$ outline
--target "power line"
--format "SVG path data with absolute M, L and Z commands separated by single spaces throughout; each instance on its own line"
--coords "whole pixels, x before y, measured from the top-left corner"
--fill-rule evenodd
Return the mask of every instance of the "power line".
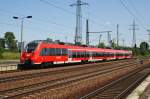
M 47 0 L 39 0 L 42 2 L 56 8 L 67 13 L 71 15 L 76 16 L 76 14 L 62 7 L 60 7 L 56 5 L 51 2 L 50 2 Z M 98 23 L 92 19 L 89 19 L 90 22 L 94 23 L 94 25 L 102 26 L 105 27 L 109 27 Z M 82 16 L 81 17 L 85 20 L 87 20 L 89 18 Z
M 61 24 L 55 23 L 57 22 L 51 22 L 53 21 L 49 22 L 49 20 L 44 20 L 40 18 L 34 17 L 32 21 L 35 20 L 40 22 L 54 25 L 65 28 L 69 29 L 73 28 L 72 29 L 74 28 L 72 27 Z M 18 14 L 16 15 L 23 16 L 25 15 L 18 13 L 6 10 L 2 9 L 0 9 L 1 12 L 6 13 L 12 16 Z
M 46 0 L 39 0 L 42 2 L 56 8 L 61 10 L 65 12 L 70 14 L 74 15 L 76 14 L 64 8 L 58 6 L 54 4 L 53 3 Z
M 136 16 L 126 5 L 122 0 L 120 0 L 120 2 L 125 9 L 127 10 L 130 15 L 134 17 L 134 19 L 135 19 L 139 22 L 142 27 L 142 28 L 147 29 L 145 27 L 139 19 L 137 16 L 136 18 Z
M 122 5 L 129 13 L 131 15 L 134 17 L 136 17 L 132 12 L 125 4 L 122 0 L 120 0 L 120 2 Z
M 136 15 L 138 15 L 138 17 L 141 17 L 137 19 L 138 19 L 140 24 L 143 28 L 146 29 L 146 27 L 143 24 L 141 20 L 144 20 L 144 18 L 142 17 L 141 13 L 137 9 L 132 1 L 132 0 L 129 0 L 129 2 L 136 14 Z M 140 19 L 142 19 L 140 20 Z
M 132 0 L 128 0 L 133 9 L 138 16 L 140 16 L 142 20 L 144 20 L 143 16 L 141 14 L 137 9 L 134 4 Z

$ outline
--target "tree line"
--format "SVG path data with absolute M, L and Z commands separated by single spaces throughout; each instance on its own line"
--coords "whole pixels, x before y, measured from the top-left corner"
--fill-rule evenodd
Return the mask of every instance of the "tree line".
M 133 47 L 135 48 L 122 46 L 116 46 L 118 45 L 114 42 L 112 42 L 111 47 L 113 49 L 126 50 L 132 50 L 134 56 L 150 56 L 150 52 L 149 45 L 148 43 L 144 41 L 145 42 L 141 42 L 139 47 L 135 46 Z M 103 43 L 98 44 L 98 47 L 101 48 L 109 48 L 104 44 L 106 43 L 101 42 Z
M 4 35 L 4 37 L 0 38 L 0 57 L 2 57 L 2 53 L 5 51 L 10 51 L 17 52 L 18 50 L 17 41 L 15 36 L 13 32 L 6 32 Z
M 20 47 L 19 49 L 16 38 L 13 32 L 6 32 L 4 35 L 4 37 L 0 38 L 0 58 L 2 57 L 2 53 L 6 51 L 15 52 L 19 52 Z M 113 49 L 129 50 L 132 50 L 134 56 L 141 56 L 139 55 L 144 56 L 150 56 L 149 44 L 146 42 L 141 42 L 139 47 L 137 47 L 135 46 L 134 48 L 122 46 L 118 46 L 115 42 L 112 42 L 111 47 Z M 99 46 L 97 47 L 102 48 L 110 48 L 106 46 L 105 43 L 101 43 L 97 45 Z

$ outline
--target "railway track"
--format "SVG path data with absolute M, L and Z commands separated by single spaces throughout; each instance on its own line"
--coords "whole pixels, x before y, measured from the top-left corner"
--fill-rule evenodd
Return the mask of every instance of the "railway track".
M 0 78 L 0 83 L 12 82 L 21 80 L 30 79 L 38 77 L 44 77 L 45 76 L 57 74 L 64 73 L 71 71 L 85 70 L 91 68 L 98 68 L 98 70 L 106 70 L 111 68 L 113 67 L 110 67 L 110 65 L 112 65 L 112 63 L 106 63 L 108 64 L 105 65 L 109 65 L 104 67 L 106 68 L 105 69 L 103 68 L 98 67 L 99 64 L 96 64 L 91 67 L 90 65 L 86 66 L 84 66 L 76 68 L 69 68 L 68 70 L 68 68 L 61 70 L 50 71 L 38 72 L 27 74 L 13 76 L 3 77 Z M 135 62 L 134 61 L 130 62 L 122 61 L 122 62 L 117 64 L 116 63 L 118 62 L 114 62 L 113 65 L 114 63 L 115 65 L 114 64 L 114 68 L 116 66 L 120 66 L 125 65 L 131 63 Z
M 80 98 L 81 99 L 92 99 L 90 98 L 95 99 L 125 99 L 127 95 L 129 95 L 131 91 L 133 91 L 134 88 L 138 86 L 136 85 L 139 85 L 150 73 L 150 68 L 146 68 L 148 69 L 145 69 L 141 71 L 139 70 L 135 72 L 129 74 L 115 81 L 110 83 L 110 84 L 105 85 L 105 86 L 98 89 Z
M 53 88 L 57 86 L 65 85 L 70 83 L 73 82 L 81 80 L 86 79 L 99 75 L 113 72 L 114 71 L 121 70 L 128 67 L 131 67 L 137 63 L 133 63 L 129 65 L 125 64 L 127 65 L 123 66 L 121 65 L 114 68 L 110 68 L 105 70 L 97 70 L 90 72 L 85 73 L 71 76 L 62 78 L 60 79 L 53 80 L 44 82 L 31 85 L 15 88 L 7 90 L 4 90 L 0 91 L 1 98 L 2 97 L 8 99 L 16 98 L 28 95 L 35 93 L 40 92 L 44 90 Z

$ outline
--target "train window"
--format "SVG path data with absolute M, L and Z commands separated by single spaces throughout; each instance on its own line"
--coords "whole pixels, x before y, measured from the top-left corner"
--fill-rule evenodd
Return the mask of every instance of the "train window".
M 43 48 L 40 54 L 42 56 L 44 56 L 45 50 Z
M 107 53 L 109 57 L 110 55 L 111 57 L 111 53 Z
M 96 57 L 96 52 L 95 53 L 94 51 L 93 56 Z
M 42 56 L 47 56 L 48 54 L 48 49 L 47 48 L 43 48 L 40 54 Z
M 67 55 L 67 50 L 66 49 L 62 49 L 62 55 Z
M 83 56 L 83 52 L 79 52 L 80 54 L 80 58 L 84 57 Z
M 60 56 L 61 56 L 61 49 L 57 48 L 55 50 L 55 55 Z
M 55 49 L 56 48 L 49 48 L 49 52 L 48 55 L 51 56 L 55 56 L 55 52 L 56 54 Z
M 80 53 L 78 52 L 76 52 L 76 54 L 77 56 L 75 57 L 79 58 L 80 57 Z
M 103 55 L 103 53 L 99 52 L 99 56 L 102 57 Z
M 80 52 L 81 58 L 85 57 L 84 56 L 84 52 Z
M 101 56 L 102 58 L 104 55 L 102 51 Z
M 104 56 L 108 55 L 104 52 L 103 55 Z
M 74 59 L 75 57 L 76 59 L 76 52 L 74 52 L 72 54 Z
M 80 58 L 80 52 L 77 52 L 77 58 Z
M 88 52 L 86 52 L 86 57 L 89 57 L 90 55 L 90 53 Z
M 95 53 L 93 51 L 92 53 L 92 57 L 95 57 Z
M 86 52 L 83 52 L 83 57 L 87 56 L 86 55 Z
M 80 52 L 81 58 L 85 57 L 84 56 L 84 52 Z
M 100 53 L 98 51 L 97 56 L 100 57 Z
M 79 58 L 83 57 L 82 56 L 82 53 L 80 51 L 79 53 Z

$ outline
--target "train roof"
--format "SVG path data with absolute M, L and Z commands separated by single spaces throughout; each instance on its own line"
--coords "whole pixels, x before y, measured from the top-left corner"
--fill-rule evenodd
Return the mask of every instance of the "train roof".
M 35 40 L 29 43 L 41 43 L 47 45 L 48 44 L 52 46 L 50 47 L 62 48 L 66 48 L 74 50 L 82 50 L 84 47 L 85 50 L 94 51 L 98 51 L 111 52 L 126 53 L 132 53 L 132 51 L 124 50 L 109 49 L 105 48 L 90 47 L 86 46 L 79 46 L 69 43 L 71 44 L 61 43 L 55 42 L 44 40 Z

